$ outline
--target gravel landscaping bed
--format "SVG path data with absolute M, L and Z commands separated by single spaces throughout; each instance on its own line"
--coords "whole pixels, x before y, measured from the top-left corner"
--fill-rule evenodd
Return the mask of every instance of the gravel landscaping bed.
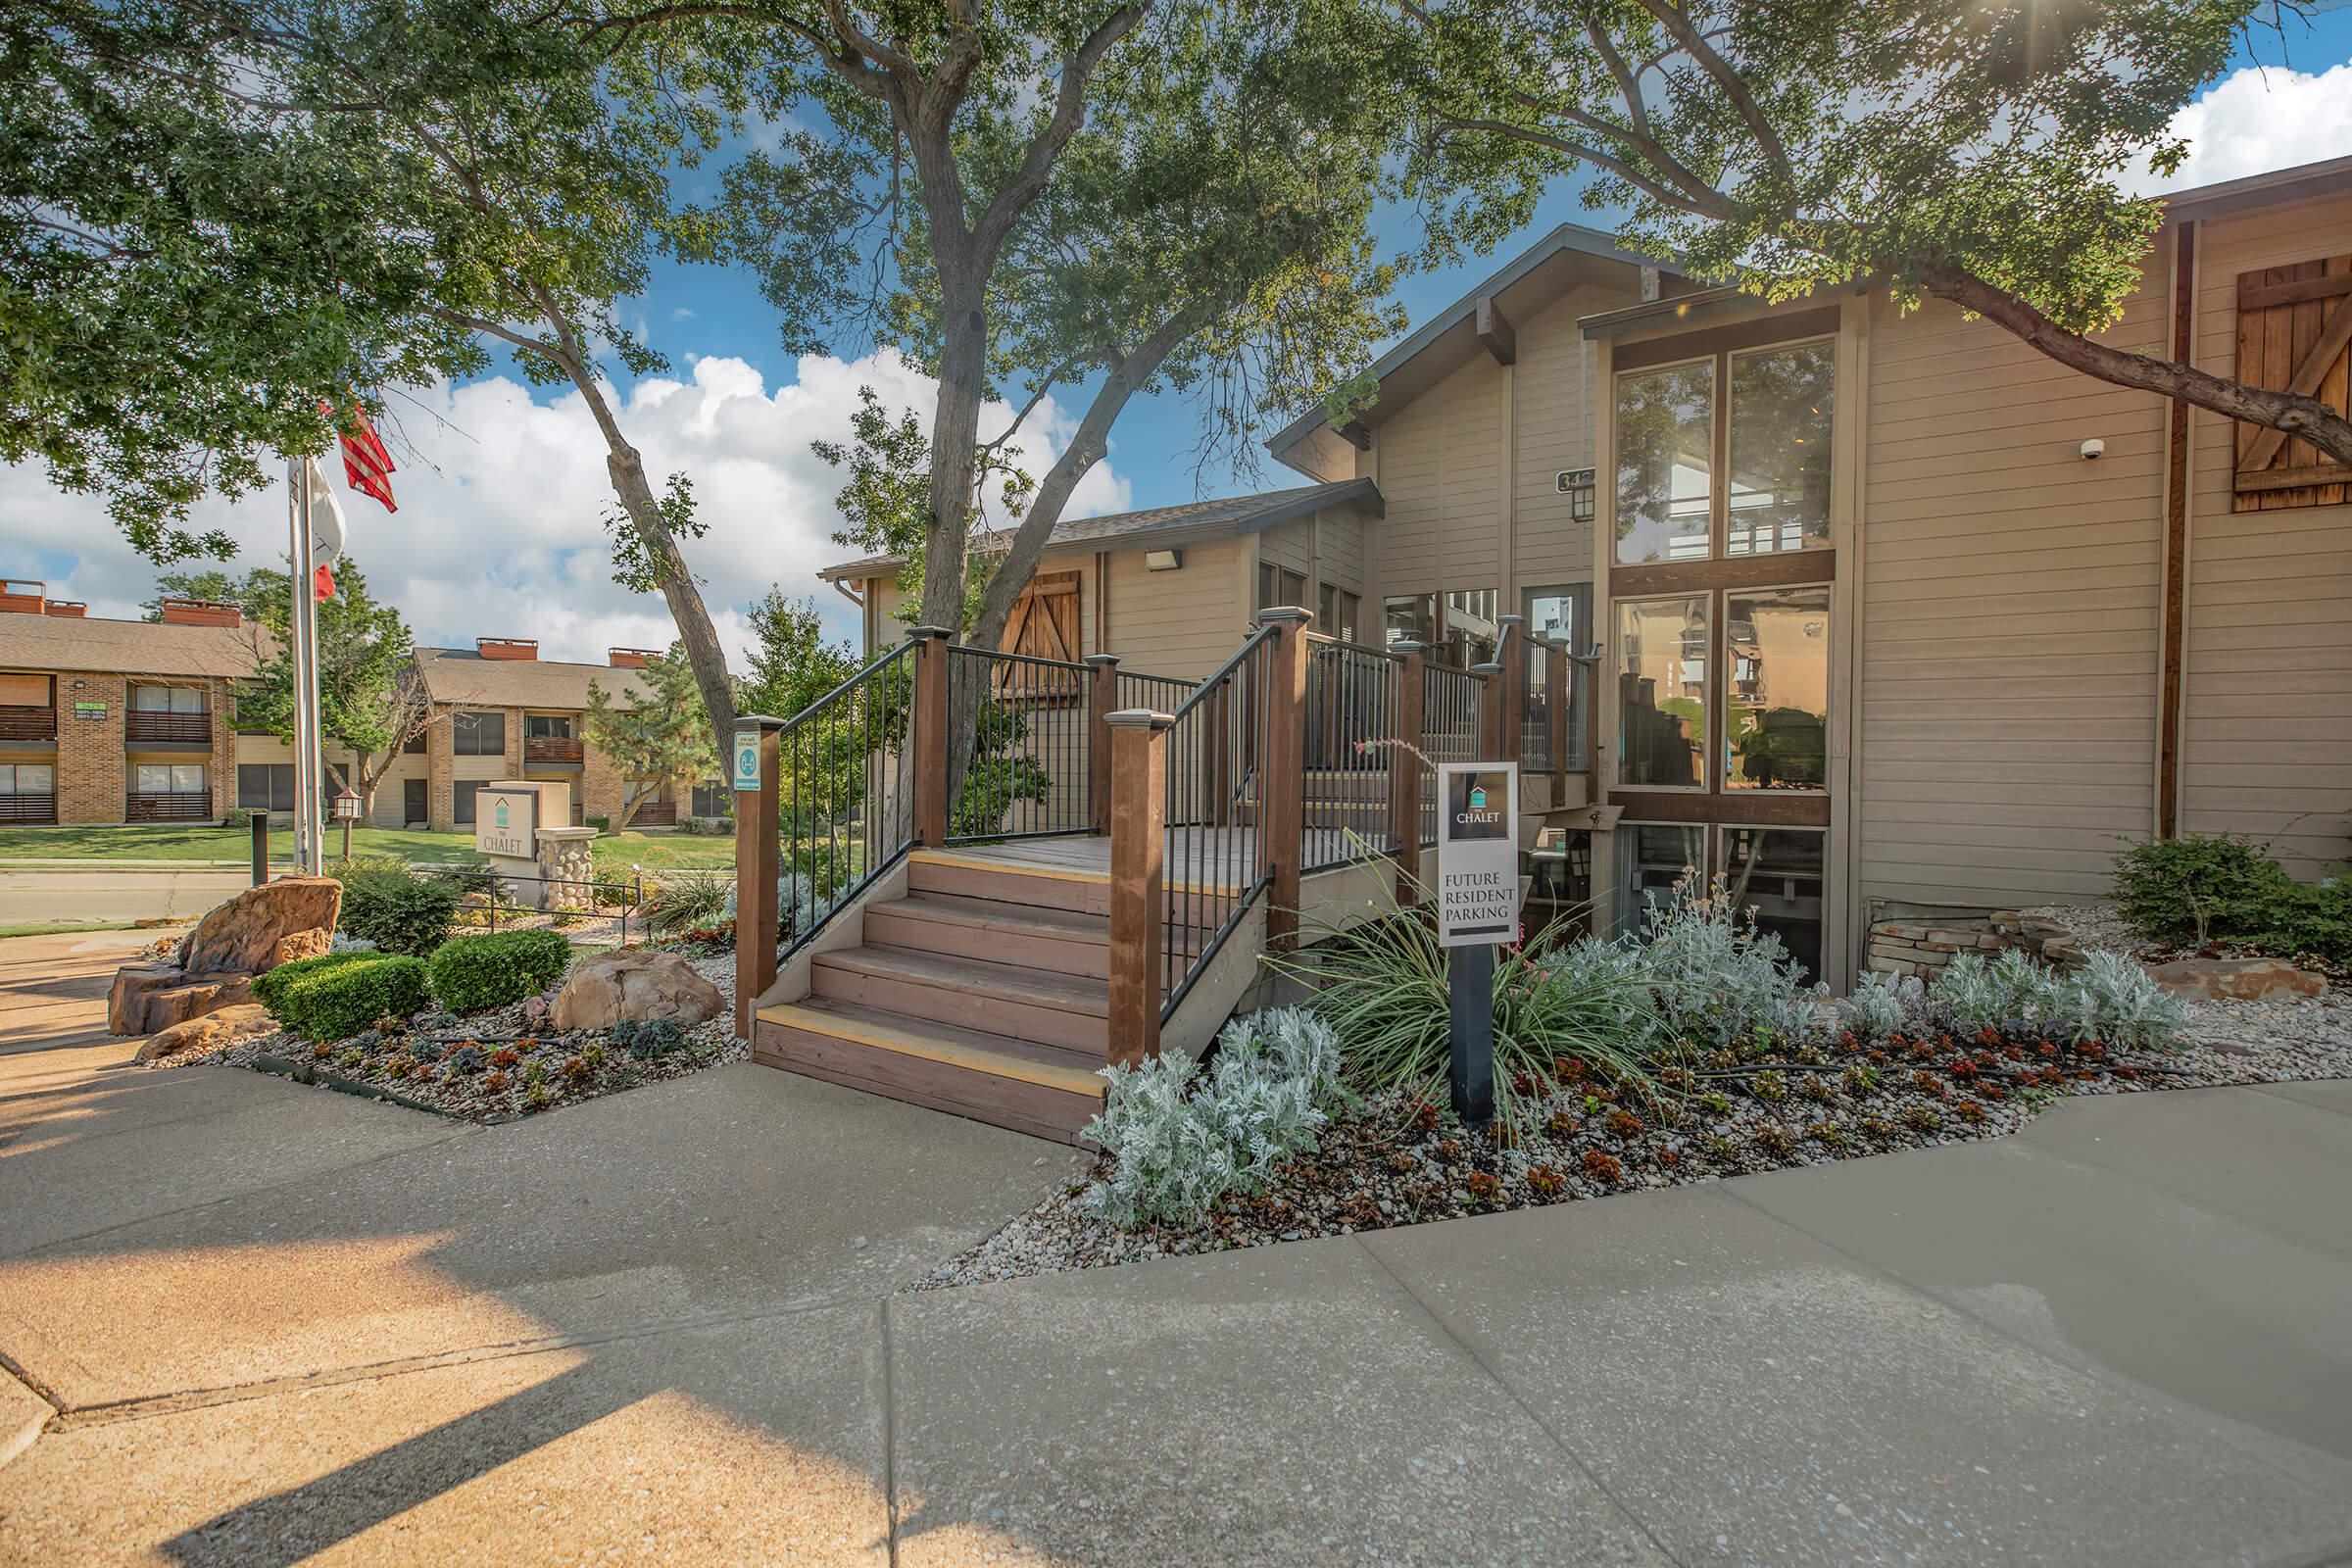
M 548 1020 L 546 998 L 536 998 L 467 1015 L 423 1014 L 398 1029 L 374 1030 L 339 1042 L 316 1043 L 283 1033 L 262 1036 L 208 1054 L 166 1058 L 154 1067 L 197 1064 L 282 1071 L 287 1063 L 317 1088 L 362 1093 L 379 1089 L 389 1098 L 488 1124 L 506 1121 L 749 1057 L 748 1044 L 733 1038 L 731 1012 L 685 1030 L 678 1039 L 641 1040 L 636 1051 L 608 1031 L 557 1031 Z M 731 997 L 735 970 L 733 951 L 690 946 L 675 948 L 698 973 Z
M 1282 1166 L 1265 1192 L 1221 1202 L 1204 1227 L 1123 1230 L 1086 1211 L 1077 1186 L 1053 1196 L 909 1288 L 924 1290 L 1371 1230 L 2009 1134 L 2054 1100 L 2071 1095 L 2352 1077 L 2352 994 L 2339 986 L 2316 1000 L 2192 1003 L 2181 1049 L 2132 1052 L 2010 1037 L 1889 1039 L 1874 1047 L 1846 1034 L 1809 1060 L 1767 1066 L 1717 1058 L 1691 1073 L 1662 1072 L 1666 1092 L 1653 1101 L 1618 1100 L 1605 1084 L 1570 1080 L 1546 1100 L 1543 1132 L 1518 1149 L 1442 1123 L 1429 1107 L 1388 1099 L 1334 1119 L 1314 1150 Z M 2111 911 L 2095 906 L 2034 911 L 2074 926 L 2085 947 L 2136 951 Z

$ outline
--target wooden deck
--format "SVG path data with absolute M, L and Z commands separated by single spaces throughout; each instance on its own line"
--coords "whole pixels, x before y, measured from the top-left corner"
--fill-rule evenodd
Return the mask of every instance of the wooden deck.
M 1163 886 L 1169 891 L 1243 892 L 1253 881 L 1264 862 L 1256 856 L 1256 829 L 1246 826 L 1170 828 L 1164 831 Z M 977 865 L 1078 880 L 1108 882 L 1111 864 L 1109 836 L 1071 835 L 956 846 L 930 854 L 930 858 L 956 858 Z M 1302 864 L 1313 866 L 1342 863 L 1382 853 L 1362 838 L 1337 828 L 1307 828 Z

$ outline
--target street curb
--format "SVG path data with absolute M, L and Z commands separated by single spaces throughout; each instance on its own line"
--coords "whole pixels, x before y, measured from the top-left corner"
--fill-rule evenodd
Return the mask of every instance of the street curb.
M 257 1054 L 250 1063 L 253 1070 L 287 1078 L 306 1085 L 325 1087 L 336 1092 L 392 1104 L 459 1122 L 471 1123 L 473 1119 L 390 1091 L 381 1086 L 344 1077 L 302 1062 L 265 1053 Z
M 0 1365 L 0 1467 L 4 1467 L 29 1448 L 57 1413 L 47 1400 L 30 1389 L 7 1367 Z

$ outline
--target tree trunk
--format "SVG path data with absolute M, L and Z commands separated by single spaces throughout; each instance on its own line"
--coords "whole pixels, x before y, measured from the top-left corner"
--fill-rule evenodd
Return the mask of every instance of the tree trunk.
M 1957 266 L 1936 265 L 1922 270 L 1921 280 L 1928 291 L 1992 321 L 2047 357 L 2111 384 L 2158 393 L 2231 418 L 2272 428 L 2307 442 L 2343 464 L 2352 465 L 2352 423 L 2316 399 L 2249 385 L 2169 360 L 2118 350 L 2064 328 L 2030 304 Z
M 978 287 L 958 286 L 950 293 L 943 312 L 943 341 L 940 382 L 930 439 L 929 514 L 925 538 L 922 613 L 924 623 L 948 628 L 957 641 L 962 640 L 970 523 L 978 442 L 978 418 L 985 395 L 986 318 Z
M 724 651 L 695 582 L 662 518 L 637 450 L 613 434 L 609 439 L 608 468 L 615 492 L 655 569 L 706 707 L 716 756 L 728 757 L 735 717 L 731 681 L 727 671 Z

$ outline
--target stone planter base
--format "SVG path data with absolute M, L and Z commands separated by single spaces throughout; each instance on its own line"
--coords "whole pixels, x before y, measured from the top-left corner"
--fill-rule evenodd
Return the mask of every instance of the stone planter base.
M 1929 979 L 1937 973 L 1960 952 L 1975 952 L 1987 958 L 2004 949 L 2016 949 L 2056 967 L 2071 967 L 2082 962 L 2082 950 L 2065 927 L 2048 920 L 2024 917 L 2015 911 L 1997 910 L 1976 918 L 1940 917 L 1932 922 L 1893 920 L 1875 923 L 1869 930 L 1865 965 L 1870 971 Z

